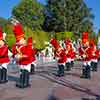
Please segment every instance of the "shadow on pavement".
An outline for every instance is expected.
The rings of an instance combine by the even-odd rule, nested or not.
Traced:
[[[54,68],[50,68],[48,72],[48,70],[45,70],[41,69],[41,71],[36,71],[37,75],[39,73],[43,73],[41,72],[45,73],[49,73],[53,72],[51,73],[55,75],[57,72],[57,67],[55,70],[55,66]],[[74,73],[73,73],[70,71],[65,71],[65,76],[68,75],[80,78],[80,74]],[[43,69],[43,66],[42,67]]]
[[[8,80],[11,81],[18,81],[19,79],[19,78],[14,76],[8,75]]]
[[[100,96],[97,96],[96,99],[95,99],[83,98],[80,100],[100,100]]]
[[[60,100],[58,98],[52,95],[50,96],[49,96],[47,100]]]
[[[70,82],[67,80],[63,80],[61,76],[61,78],[57,78],[57,77],[53,75],[51,77],[51,74],[47,73],[48,74],[44,73],[46,74],[43,73],[39,74],[39,75],[51,81],[52,82],[57,83],[66,87],[68,87],[78,91],[83,92],[89,95],[94,96],[98,99],[95,100],[100,100],[100,99],[99,95],[93,92],[89,89],[82,86],[78,84]],[[84,98],[82,99],[84,100]],[[89,100],[89,99],[88,98],[88,100]],[[90,100],[91,100],[91,99],[90,98]]]
[[[68,72],[67,74],[65,71],[65,75],[71,75],[71,76],[80,78],[80,74],[69,72],[71,73]]]

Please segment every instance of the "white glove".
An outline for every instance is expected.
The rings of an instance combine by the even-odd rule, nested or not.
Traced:
[[[56,60],[59,60],[61,58],[57,57],[56,56]]]
[[[86,58],[86,55],[84,53],[83,58]]]
[[[16,59],[20,59],[21,57],[22,56],[18,54],[16,55],[15,56]]]

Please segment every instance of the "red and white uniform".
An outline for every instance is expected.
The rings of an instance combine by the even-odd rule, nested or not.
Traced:
[[[82,58],[80,59],[82,60],[84,65],[91,65],[92,53],[92,49],[89,47],[85,47],[80,49],[80,54]]]
[[[73,44],[72,44],[70,39],[66,39],[64,42],[66,47],[65,49],[67,57],[67,61],[65,62],[69,62],[74,61],[76,53],[75,52],[73,46]]]
[[[34,62],[37,59],[35,58],[36,50],[32,49],[29,45],[17,45],[13,47],[12,52],[13,53],[13,57],[16,57],[17,58],[17,63],[18,65],[23,65],[21,66],[22,69],[22,66],[26,65],[26,67],[28,67],[28,68],[25,68],[25,69],[28,69],[30,71],[30,68],[28,66],[30,66],[30,64],[32,64],[32,62]],[[18,58],[18,54],[19,56],[22,56]],[[27,66],[27,65],[29,65]]]
[[[31,54],[32,63],[30,64],[34,64],[36,67],[36,57],[35,56],[37,52],[37,50],[33,48],[32,43],[32,37],[29,37],[28,39],[27,48],[28,50]]]
[[[67,57],[65,52],[62,48],[60,51],[56,51],[55,58],[57,58],[58,62],[58,64],[65,65]]]
[[[1,26],[0,29],[0,65],[1,63],[0,68],[2,68],[3,67],[7,69],[7,66],[10,60],[8,56],[8,46],[4,44],[3,38],[3,34]]]
[[[56,59],[57,59],[59,65],[65,65],[67,57],[65,52],[64,49],[63,50],[59,44],[56,39],[53,39],[49,42],[53,45],[55,54],[54,54]]]
[[[2,68],[3,67],[7,69],[7,66],[10,60],[8,56],[8,46],[6,45],[2,45],[4,46],[0,46],[0,64],[2,64]]]
[[[96,47],[94,39],[91,39],[90,42],[90,46],[92,50],[92,57],[91,61],[96,62],[97,64],[99,55],[99,50],[96,49]]]
[[[0,62],[1,64],[6,63],[8,63],[10,61],[8,55],[8,46],[6,45],[2,45],[4,46],[0,46]]]
[[[16,38],[16,43],[13,47],[12,49],[13,57],[15,57],[17,60],[17,64],[19,64],[21,69],[25,69],[29,71],[30,72],[31,67],[30,67],[32,62],[36,60],[34,54],[35,54],[35,50],[32,49],[32,45],[25,43],[26,42],[24,38],[24,34],[22,30],[22,27],[19,23],[15,25],[14,28],[14,34]]]

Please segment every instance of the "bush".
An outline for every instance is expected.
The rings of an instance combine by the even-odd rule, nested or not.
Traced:
[[[55,34],[57,39],[60,40],[67,38],[69,38],[74,39],[74,35],[73,32],[60,32]]]
[[[7,34],[7,40],[6,38],[7,42],[8,45],[10,50],[11,50],[12,46],[15,44],[16,40],[13,34]]]
[[[47,32],[36,30],[38,31],[33,31],[29,28],[25,26],[23,29],[24,33],[25,31],[25,37],[27,41],[28,37],[31,37],[32,35],[33,42],[33,46],[37,49],[39,50],[44,49],[45,45],[45,41],[49,41],[48,34]],[[7,25],[4,29],[4,32],[7,33],[7,38],[6,36],[7,43],[10,49],[11,49],[13,44],[15,44],[16,40],[12,30],[12,26],[11,25]]]
[[[45,46],[45,41],[49,41],[48,33],[43,31],[38,30],[34,31],[33,31],[27,27],[24,28],[26,39],[28,39],[28,37],[32,36],[33,42],[34,47],[37,49],[39,49],[39,50],[44,48]]]

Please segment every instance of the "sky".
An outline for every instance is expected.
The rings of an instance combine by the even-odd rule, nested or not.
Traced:
[[[90,9],[91,7],[92,9],[92,13],[93,13],[95,17],[93,21],[94,23],[94,28],[95,32],[98,32],[98,29],[100,29],[100,0],[84,0]]]
[[[92,9],[92,13],[94,14],[95,18],[93,21],[94,25],[94,31],[97,32],[97,31],[100,27],[100,17],[99,19],[100,15],[100,12],[99,14],[100,10],[100,6],[99,8],[100,4],[100,0],[84,0],[90,9],[91,7]],[[3,17],[7,19],[8,18],[11,16],[12,8],[20,2],[20,0],[0,0],[0,17]],[[45,0],[38,0],[39,2],[44,3],[45,3]]]

